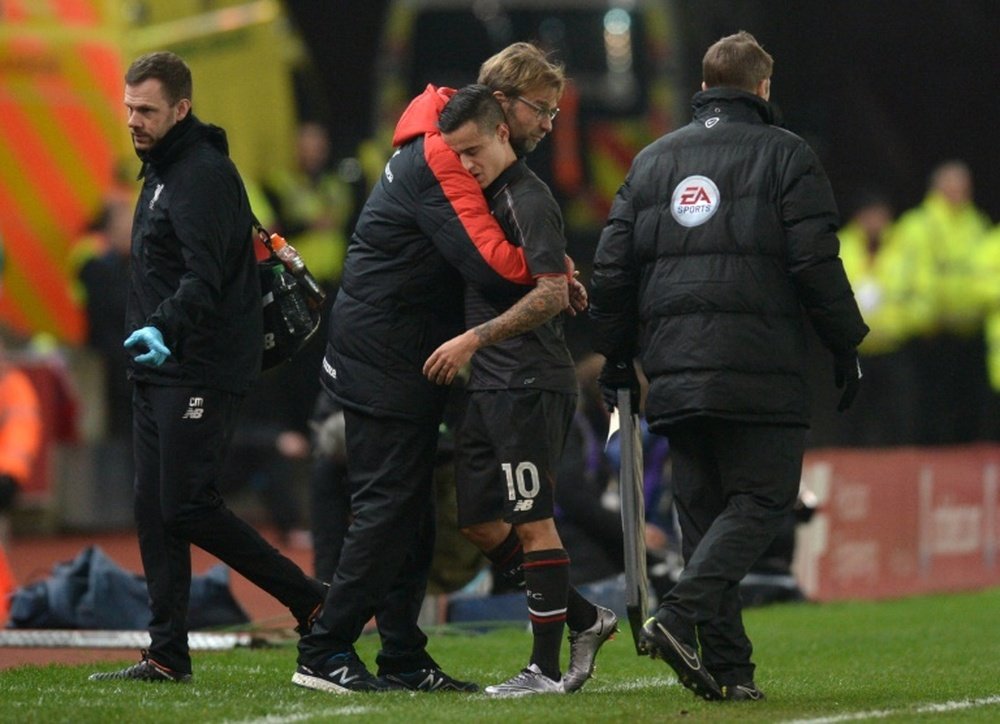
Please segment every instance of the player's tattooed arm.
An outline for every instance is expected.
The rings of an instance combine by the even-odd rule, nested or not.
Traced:
[[[432,382],[439,384],[450,384],[460,369],[467,364],[477,349],[496,343],[538,327],[565,309],[569,303],[568,279],[565,275],[539,277],[535,287],[510,308],[500,315],[443,343],[424,363],[423,373]]]
[[[568,282],[566,276],[545,276],[537,279],[536,286],[503,314],[479,325],[472,330],[480,341],[479,347],[491,345],[535,328],[546,322],[568,306],[569,302]]]

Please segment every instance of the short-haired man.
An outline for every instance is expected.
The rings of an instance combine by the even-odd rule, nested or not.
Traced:
[[[152,614],[149,629],[151,644],[139,663],[118,671],[94,674],[89,678],[184,682],[191,680],[191,660],[188,645],[187,612],[191,573],[190,547],[192,543],[211,553],[288,607],[304,632],[323,598],[323,584],[309,577],[225,506],[217,486],[241,401],[260,372],[263,336],[259,277],[253,250],[252,215],[244,185],[230,157],[224,130],[198,121],[192,112],[192,78],[187,64],[172,52],[155,52],[137,58],[126,71],[124,100],[132,142],[142,163],[143,184],[134,215],[125,347],[134,355],[128,372],[134,383],[133,397],[136,524]]]
[[[471,357],[472,362],[466,410],[457,436],[456,461],[459,523],[467,537],[488,553],[512,544],[523,550],[523,574],[534,641],[530,664],[507,682],[485,688],[488,695],[507,696],[574,691],[584,684],[593,669],[593,657],[564,681],[558,663],[562,633],[568,616],[595,629],[593,653],[615,631],[615,614],[588,602],[569,588],[568,561],[553,520],[555,473],[576,408],[577,386],[574,364],[565,343],[560,312],[568,306],[568,288],[561,212],[549,190],[515,154],[503,109],[489,86],[475,85],[460,89],[443,110],[438,121],[443,137],[482,188],[493,212],[510,241],[522,247],[536,284],[532,290],[502,294],[467,284],[465,306],[468,331],[444,344],[429,357],[423,369],[430,380],[446,385]]]
[[[683,537],[684,573],[643,628],[641,638],[651,655],[665,659],[685,686],[706,699],[757,700],[764,696],[755,685],[752,647],[742,622],[739,582],[773,538],[797,497],[809,415],[802,308],[835,358],[835,382],[844,388],[840,410],[852,403],[860,378],[856,349],[867,332],[838,254],[837,213],[832,191],[818,160],[803,139],[774,126],[770,104],[772,60],[749,33],[741,32],[718,40],[704,55],[702,91],[693,97],[693,122],[656,141],[639,153],[615,200],[595,256],[591,315],[595,323],[594,348],[607,358],[601,381],[606,393],[638,388],[632,360],[637,352],[650,385],[644,411],[652,431],[670,438],[675,501]]]

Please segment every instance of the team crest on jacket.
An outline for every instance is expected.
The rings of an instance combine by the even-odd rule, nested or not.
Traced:
[[[719,191],[715,183],[709,178],[699,175],[692,175],[682,180],[674,189],[671,200],[671,214],[678,223],[686,227],[693,227],[705,223],[714,215],[718,208],[720,201]]]

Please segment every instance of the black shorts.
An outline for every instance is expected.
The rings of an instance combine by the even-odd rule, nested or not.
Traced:
[[[529,389],[522,390],[473,391],[469,393],[466,413],[457,437],[456,466],[458,524],[464,526],[502,519],[513,524],[527,523],[553,517],[555,477],[576,406],[577,395]]]

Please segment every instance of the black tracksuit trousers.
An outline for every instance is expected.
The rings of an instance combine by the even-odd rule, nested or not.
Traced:
[[[205,388],[160,386],[137,382],[133,393],[135,478],[135,513],[140,549],[151,604],[150,658],[178,672],[190,673],[191,663],[187,640],[187,614],[191,574],[190,543],[204,549],[283,603],[298,620],[305,620],[323,598],[323,586],[263,539],[257,531],[226,508],[216,484],[229,446],[241,395]]]
[[[352,651],[367,622],[375,613],[382,646],[377,658],[378,674],[398,673],[437,667],[425,648],[428,639],[416,624],[425,593],[434,548],[435,526],[433,477],[439,430],[435,420],[416,421],[374,416],[345,408],[348,480],[352,515],[322,612],[309,634],[300,640],[298,663],[318,669],[333,655]]]
[[[723,687],[753,681],[752,646],[743,627],[739,583],[774,538],[798,496],[807,427],[748,423],[711,418],[698,418],[657,430],[669,439],[674,495],[680,525],[685,568],[677,584],[663,598],[655,616],[680,632],[696,628],[705,667]]]

